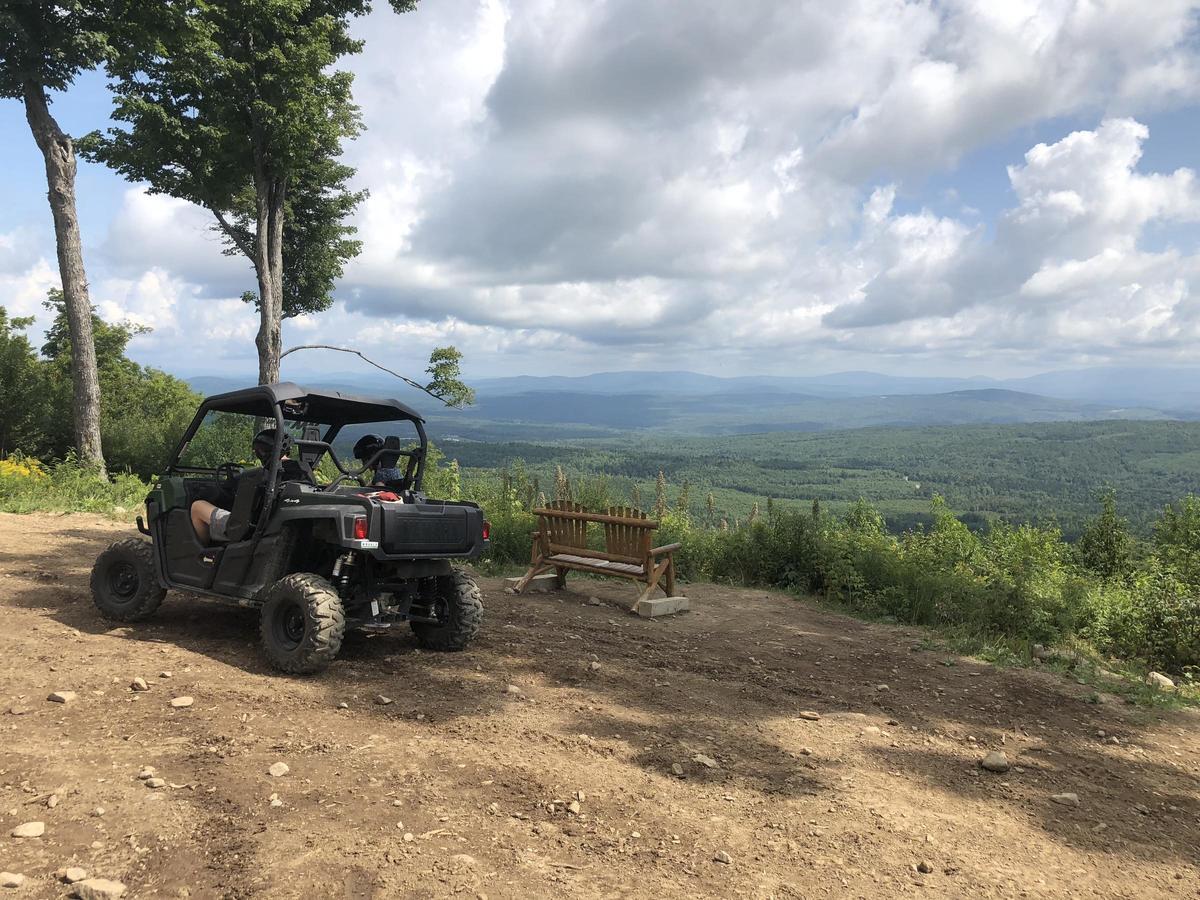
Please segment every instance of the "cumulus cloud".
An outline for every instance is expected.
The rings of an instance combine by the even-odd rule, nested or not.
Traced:
[[[371,195],[356,215],[364,252],[348,266],[333,311],[286,324],[289,335],[383,347],[400,356],[453,340],[474,360],[517,372],[546,366],[610,368],[619,346],[622,364],[758,371],[795,360],[812,367],[862,366],[883,355],[942,363],[1093,358],[1184,346],[1196,329],[1194,248],[1172,240],[1172,229],[1197,220],[1195,174],[1141,171],[1147,115],[1197,103],[1196,0],[939,0],[672,2],[668,0],[444,0],[400,17],[381,7],[358,27],[367,51],[350,62],[368,130],[346,152]],[[165,354],[174,335],[252,360],[253,312],[235,299],[253,281],[244,260],[225,258],[202,210],[134,189],[126,194],[101,245],[106,304],[157,329],[147,348]],[[929,175],[952,177],[956,162],[1023,129],[1071,120],[1008,167],[1009,199],[979,213],[922,194]],[[6,245],[0,240],[0,277],[6,269]]]
[[[1009,167],[1008,174],[1019,204],[1000,216],[993,241],[953,220],[937,219],[929,214],[884,217],[884,252],[868,247],[881,268],[862,290],[862,298],[832,311],[825,319],[832,327],[871,328],[917,319],[988,323],[967,335],[989,346],[1062,344],[1089,353],[1127,348],[1180,346],[1196,337],[1196,277],[1200,269],[1200,258],[1173,247],[1161,252],[1147,252],[1140,244],[1147,226],[1200,221],[1200,189],[1190,168],[1167,174],[1137,172],[1148,130],[1133,119],[1110,119],[1091,131],[1073,132],[1054,144],[1040,144],[1027,151],[1023,164]],[[904,243],[915,236],[916,247]]]

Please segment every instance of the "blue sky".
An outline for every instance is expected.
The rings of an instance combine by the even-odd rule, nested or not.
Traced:
[[[1195,179],[1199,91],[1195,2],[1104,0],[877,0],[671,4],[665,0],[442,0],[399,18],[383,8],[356,26],[367,50],[349,61],[368,131],[345,152],[371,196],[355,215],[365,252],[348,267],[332,311],[285,325],[285,345],[321,340],[351,346],[414,373],[434,346],[453,342],[466,353],[468,375],[570,373],[628,368],[690,369],[718,374],[806,374],[851,369],[912,373],[1008,375],[1087,365],[1193,363],[1200,332],[1200,190]],[[236,298],[254,282],[247,262],[222,256],[206,211],[144,192],[103,168],[80,161],[77,191],[92,298],[103,316],[153,327],[130,348],[138,360],[183,374],[253,375],[255,315]],[[40,314],[39,299],[55,282],[53,238],[41,162],[17,101],[2,101],[0,155],[0,301],[14,314]],[[52,106],[63,127],[76,135],[108,124],[109,99],[102,74],[89,72]],[[336,353],[292,357],[284,376],[354,367]]]

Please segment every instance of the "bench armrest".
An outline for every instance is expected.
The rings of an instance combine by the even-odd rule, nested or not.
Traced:
[[[651,549],[648,553],[652,556],[657,556],[671,553],[682,548],[682,543],[674,543],[664,546]]]

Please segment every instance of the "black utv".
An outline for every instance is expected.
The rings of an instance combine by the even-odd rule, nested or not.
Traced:
[[[353,397],[332,390],[309,390],[292,383],[279,382],[206,398],[146,500],[146,519],[138,518],[138,529],[150,539],[124,539],[109,546],[96,561],[90,581],[95,603],[105,617],[124,622],[141,621],[154,613],[170,588],[259,609],[262,647],[270,664],[287,673],[310,673],[322,670],[338,655],[346,629],[377,630],[407,620],[420,646],[437,650],[463,650],[482,624],[481,594],[473,579],[454,562],[474,559],[487,549],[489,526],[475,503],[427,498],[422,491],[428,444],[421,416],[397,400]],[[200,499],[225,508],[220,541],[203,542],[192,522],[191,505]],[[350,447],[369,450],[365,459],[353,459]],[[253,464],[252,444],[266,443]]]

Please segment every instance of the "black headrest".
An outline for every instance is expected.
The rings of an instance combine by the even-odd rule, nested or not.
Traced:
[[[385,452],[380,458],[380,466],[386,468],[391,468],[396,466],[399,458],[399,453]],[[383,449],[386,451],[399,451],[401,446],[400,437],[393,435],[388,435],[383,442]]]

